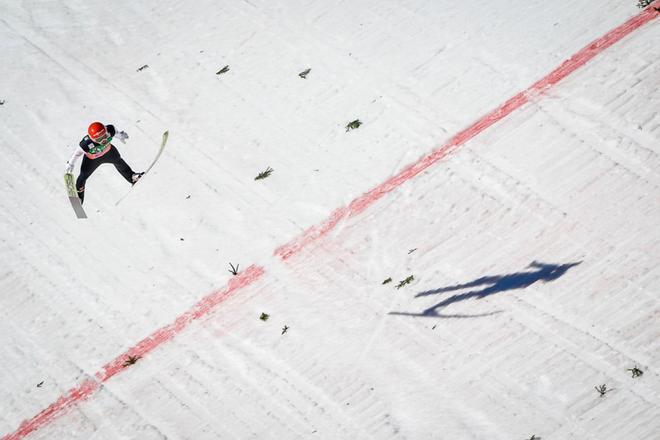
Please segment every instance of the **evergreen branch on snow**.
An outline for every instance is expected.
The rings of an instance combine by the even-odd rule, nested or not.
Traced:
[[[604,397],[606,393],[607,393],[613,390],[609,389],[608,390],[606,384],[602,384],[602,385],[594,387],[599,394],[599,397]]]
[[[259,180],[264,179],[270,176],[274,170],[272,168],[268,167],[267,168],[265,171],[261,172],[256,176],[254,180]]]
[[[629,370],[632,374],[632,378],[634,378],[639,377],[643,375],[643,371],[636,367],[635,365],[635,367],[631,369],[627,369],[628,372]]]
[[[220,75],[225,73],[229,71],[230,70],[228,65],[225,66],[217,72],[216,71],[216,75]]]
[[[306,79],[306,77],[311,71],[311,69],[309,68],[298,74],[298,76],[304,79]]]
[[[409,284],[414,280],[414,276],[412,274],[405,279],[399,282],[399,284],[395,287],[398,289],[405,286],[405,285]]]
[[[134,364],[142,357],[138,356],[128,356],[128,358],[124,361],[123,366],[124,367],[126,367]]]
[[[356,119],[356,120],[349,122],[346,126],[346,132],[350,131],[350,130],[359,128],[362,123],[359,119]]]

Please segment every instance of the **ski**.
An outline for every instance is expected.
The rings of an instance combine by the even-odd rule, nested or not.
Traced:
[[[79,218],[88,218],[83,208],[80,200],[78,196],[77,191],[73,179],[73,175],[70,173],[66,173],[64,176],[65,185],[66,187],[68,196],[73,209],[78,219]]]
[[[162,141],[159,149],[155,157],[142,176],[137,182],[135,182],[125,195],[120,198],[115,204],[116,206],[131,193],[132,189],[140,182],[151,169],[155,164],[161,155],[167,142],[168,138],[168,131],[164,131],[162,138]]]

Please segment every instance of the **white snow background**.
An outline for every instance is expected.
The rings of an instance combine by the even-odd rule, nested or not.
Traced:
[[[656,19],[621,40],[547,92],[469,142],[286,261],[273,256],[274,250],[429,152],[510,97],[542,78],[582,47],[640,12],[633,1],[448,0],[124,1],[0,1],[0,435],[8,435],[97,370],[231,280],[229,265],[262,265],[266,274],[105,384],[95,393],[28,437],[32,439],[530,439],[660,439],[660,22]],[[104,165],[88,180],[85,204],[89,219],[77,220],[66,197],[62,176],[70,153],[94,119],[129,132],[128,143],[115,145],[136,171],[149,165],[164,130],[170,130],[170,142],[157,165],[119,206],[113,205],[129,188],[112,166]],[[364,124],[348,133],[345,125],[357,118]],[[253,179],[269,166],[275,171],[264,180]],[[605,384],[610,391],[601,397],[594,387]],[[644,374],[633,379],[630,369],[638,367]],[[412,274],[412,283],[395,288]],[[306,80],[297,75],[310,67]]]

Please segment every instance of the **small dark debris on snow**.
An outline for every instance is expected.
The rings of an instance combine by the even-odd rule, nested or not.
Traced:
[[[139,72],[149,67],[146,63],[145,65],[142,66],[135,71]]]
[[[350,122],[346,125],[346,132],[350,131],[351,130],[359,128],[362,124],[362,122],[358,119],[355,120]]]
[[[599,394],[600,397],[604,397],[608,391],[609,392],[613,390],[610,389],[607,389],[607,388],[606,384],[602,384],[602,385],[594,387]]]
[[[233,275],[237,275],[238,273],[238,269],[240,265],[238,263],[234,268],[234,265],[230,262],[229,264],[231,269],[228,271]]]
[[[528,440],[541,440],[541,437],[537,437],[536,435],[532,435]]]
[[[186,200],[190,199],[191,197],[191,195],[187,195]]]
[[[282,333],[280,334],[284,335],[288,330],[290,328],[286,325],[285,324],[282,330]]]
[[[5,100],[0,100],[0,105],[4,105],[5,104]]]
[[[269,319],[269,315],[265,313],[261,312],[263,313],[261,314],[259,319],[263,321],[267,321]]]
[[[414,276],[412,274],[405,279],[399,282],[399,284],[395,287],[398,289],[405,286],[405,285],[409,284],[414,280]]]
[[[38,388],[42,387],[42,386],[44,383],[44,381],[42,381],[35,386]]]
[[[265,171],[259,173],[254,179],[255,180],[259,180],[264,179],[270,176],[274,170],[272,168],[268,167],[267,168]]]
[[[184,238],[180,238],[180,241],[184,241]]]
[[[410,254],[416,251],[418,249],[416,248],[412,249],[411,248],[408,252],[408,254]]]
[[[229,71],[230,69],[228,65],[225,66],[217,72],[216,71],[216,75],[220,75],[225,73]]]
[[[142,357],[138,356],[128,356],[128,358],[124,361],[123,366],[125,367],[130,366],[136,363]]]
[[[643,371],[641,370],[636,366],[635,367],[631,369],[627,369],[627,371],[630,371],[632,375],[632,379],[633,378],[639,377],[643,375]]]
[[[433,330],[435,330],[437,326],[437,324],[433,326],[432,329]]]
[[[301,78],[306,79],[306,77],[311,71],[311,69],[309,68],[307,69],[297,75]]]
[[[392,278],[390,277],[386,279],[382,282],[382,285],[388,284],[388,283],[392,282]]]

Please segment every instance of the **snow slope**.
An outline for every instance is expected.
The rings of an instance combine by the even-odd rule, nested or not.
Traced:
[[[0,3],[0,101],[0,149],[3,159],[0,231],[0,435],[4,438],[83,439],[349,438],[436,439],[636,439],[660,437],[660,44],[660,25],[657,18],[629,33],[575,72],[354,216],[340,218],[329,231],[285,260],[274,252],[355,199],[400,172],[550,72],[585,46],[640,12],[632,2],[450,1],[285,1],[109,2],[74,0]],[[118,149],[135,170],[150,163],[163,130],[171,130],[167,150],[151,174],[117,208],[113,204],[128,188],[112,167],[101,167],[88,183],[85,205],[90,219],[77,221],[67,203],[61,177],[71,151],[93,119],[113,123],[132,137]],[[145,353],[134,365],[122,367],[127,353]],[[276,171],[266,180],[253,180],[268,165]],[[364,125],[347,133],[344,125],[358,117]],[[242,276],[232,279],[228,263],[239,264]],[[603,384],[613,390],[601,398],[593,387]],[[629,370],[636,366],[645,373],[634,379]],[[413,282],[398,289],[397,284],[412,274]],[[297,75],[311,67],[307,80]]]

